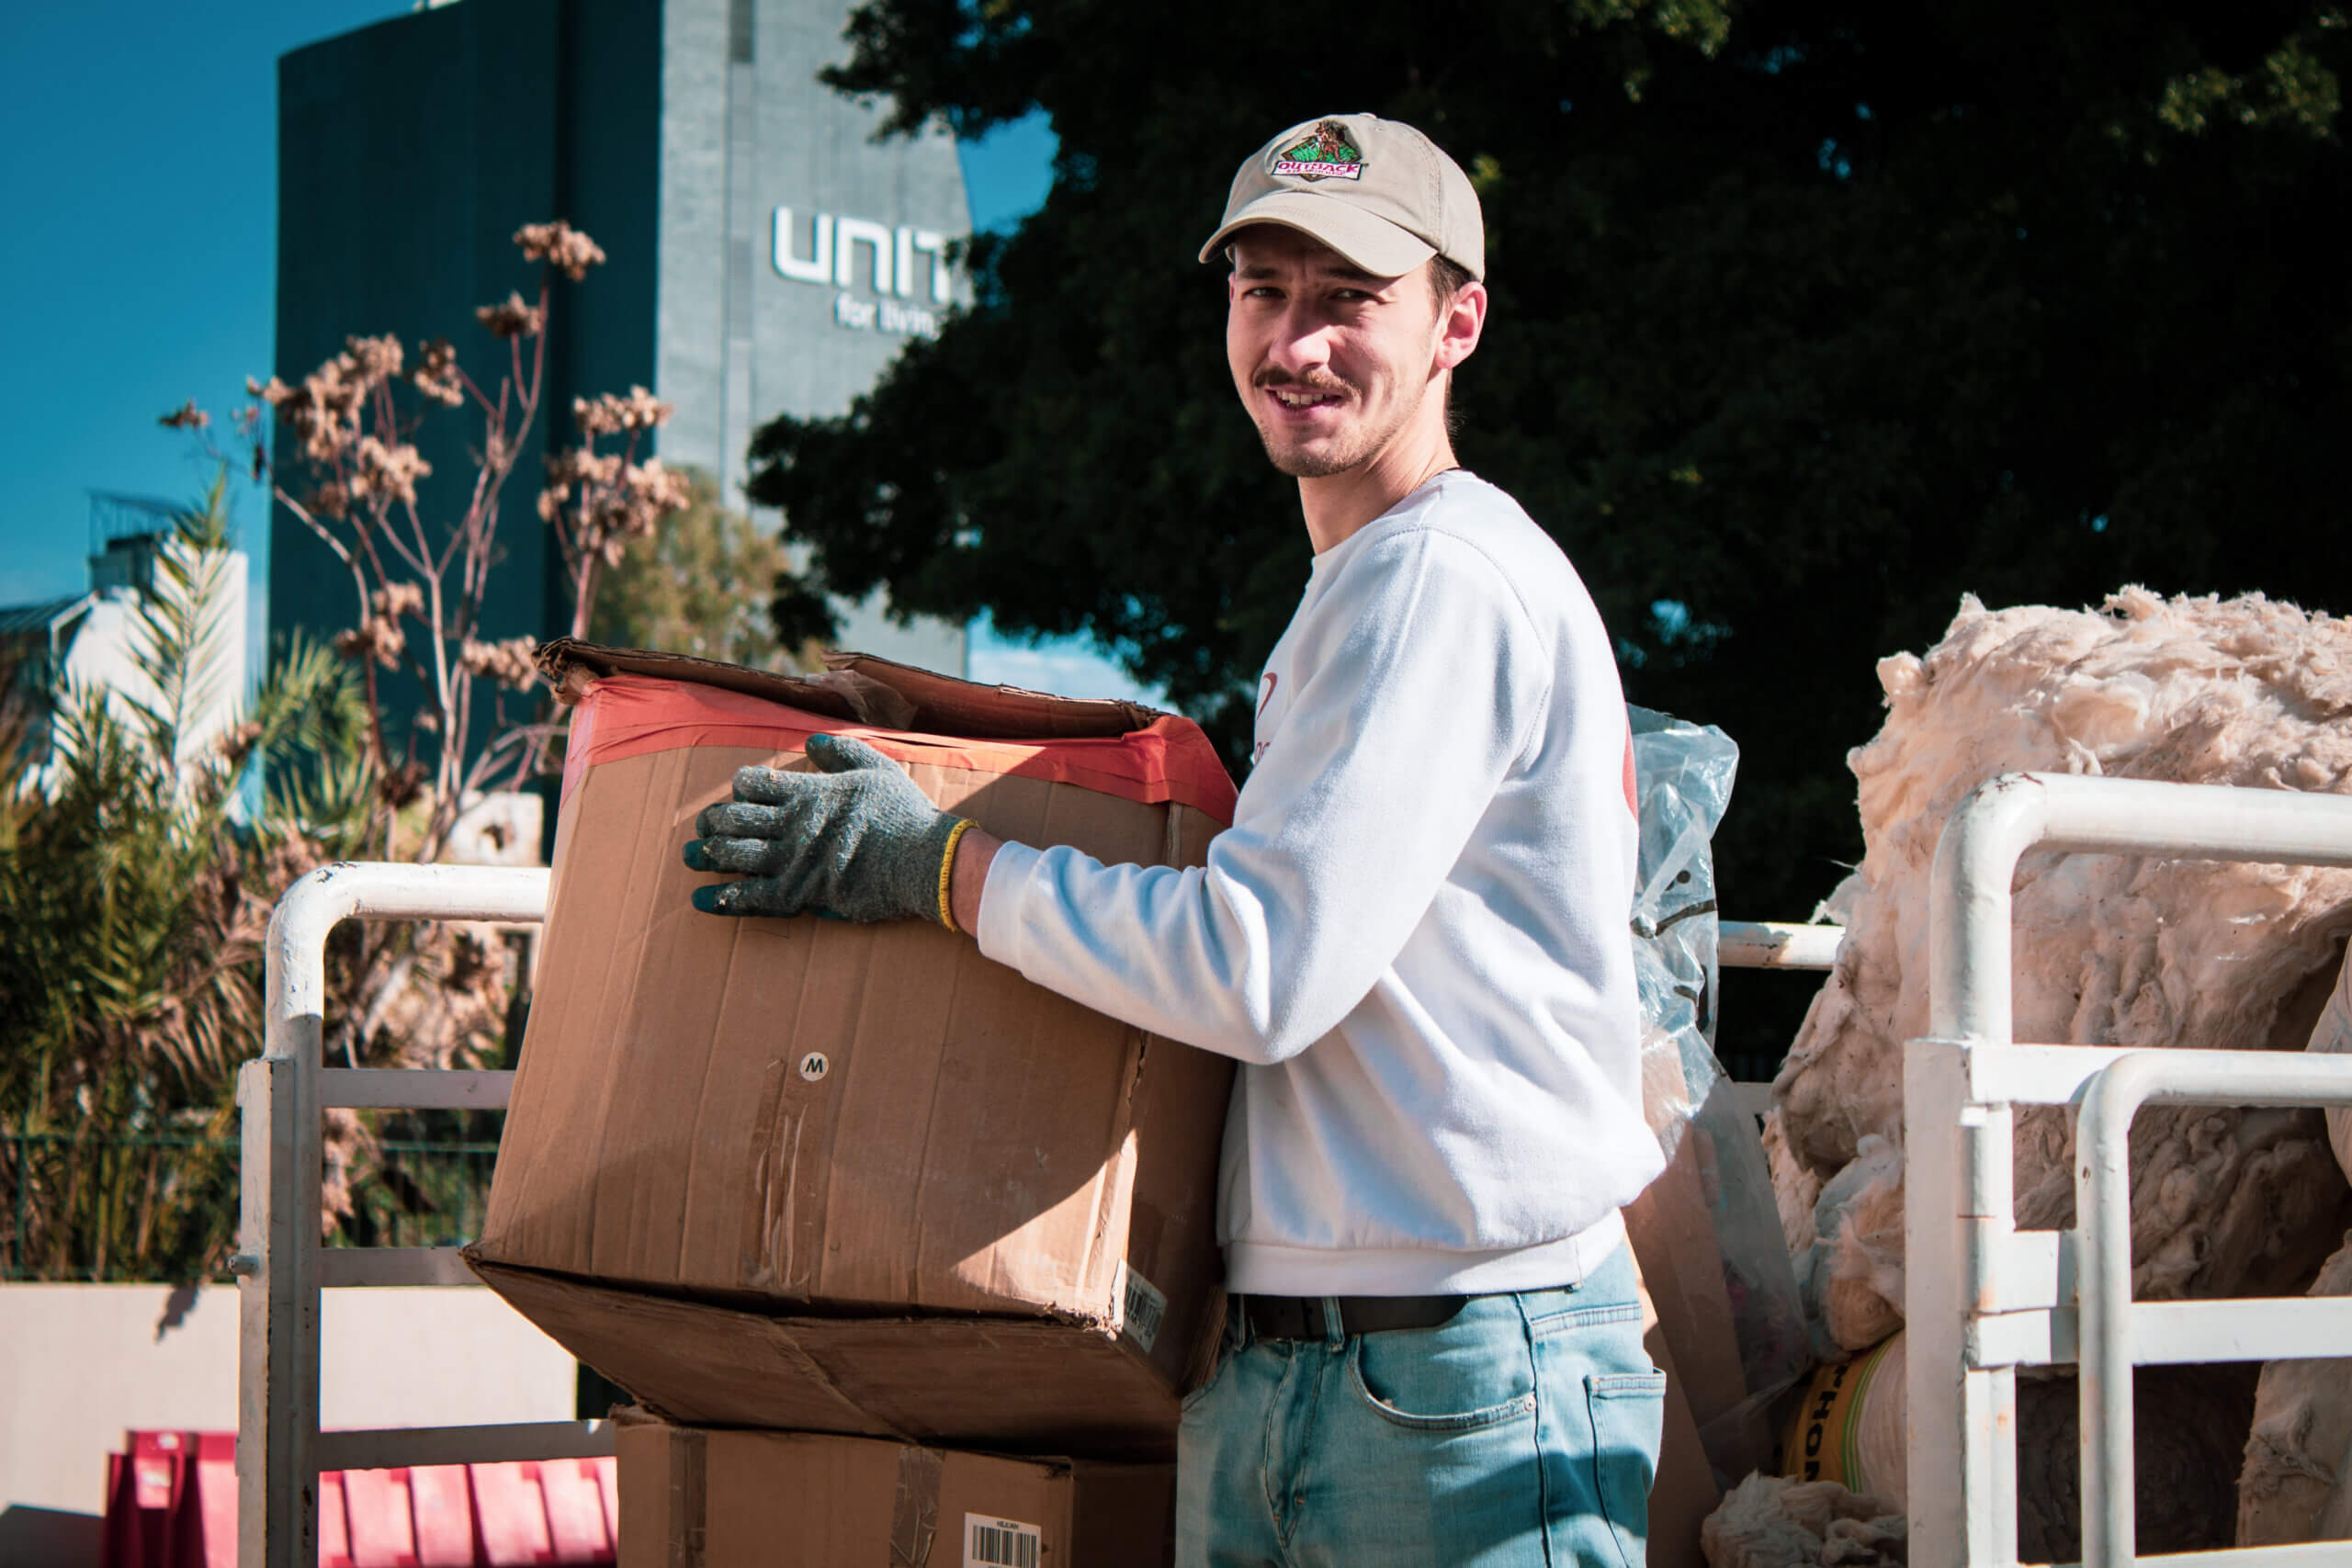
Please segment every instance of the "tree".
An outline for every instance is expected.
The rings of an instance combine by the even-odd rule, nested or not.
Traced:
[[[255,480],[268,479],[273,500],[331,551],[351,580],[355,625],[335,636],[334,648],[360,667],[369,716],[369,761],[380,797],[380,853],[395,853],[404,808],[420,806],[413,859],[438,859],[461,812],[487,787],[520,788],[542,769],[553,727],[505,710],[503,689],[527,692],[537,684],[532,637],[482,638],[491,569],[501,554],[501,497],[537,421],[548,383],[548,324],[555,275],[578,282],[606,255],[593,240],[560,219],[517,229],[513,241],[541,271],[536,302],[516,292],[475,310],[480,325],[505,346],[496,378],[470,374],[447,339],[419,343],[413,365],[397,336],[356,336],[299,382],[247,380],[254,401],[236,414]],[[642,387],[572,400],[579,446],[547,457],[537,512],[554,535],[572,598],[571,635],[586,632],[601,575],[688,500],[684,479],[639,450],[673,411]],[[447,514],[418,491],[434,468],[416,443],[420,424],[437,409],[467,409],[481,423],[462,505]],[[192,400],[160,423],[194,433],[212,454],[209,414]],[[289,452],[271,450],[264,409],[274,414]],[[397,699],[385,687],[409,682]]]
[[[1255,6],[1189,11],[1182,28],[1138,28],[1105,0],[873,0],[855,13],[837,88],[888,99],[898,129],[940,119],[969,134],[1042,107],[1060,141],[1051,194],[1017,233],[971,243],[976,300],[838,420],[775,422],[754,438],[754,499],[782,506],[812,560],[781,607],[884,585],[901,609],[959,616],[985,608],[1007,629],[1091,633],[1209,726],[1238,761],[1251,677],[1294,604],[1309,563],[1290,487],[1263,463],[1221,363],[1222,276],[1193,263],[1238,158],[1284,123],[1361,107],[1423,126],[1473,173],[1487,221],[1493,308],[1486,342],[1456,379],[1463,461],[1515,493],[1574,559],[1616,636],[1629,697],[1726,728],[1744,747],[1740,782],[1716,844],[1730,910],[1786,919],[1826,894],[1860,846],[1843,753],[1877,728],[1876,660],[1931,641],[1966,590],[1997,602],[2093,603],[2127,580],[2171,592],[2262,589],[2324,606],[2351,599],[2333,528],[2352,472],[2346,375],[2352,301],[2341,283],[2352,206],[2337,94],[2352,36],[2332,4],[2273,0],[2242,6],[1750,0],[1728,13],[1705,6],[1359,5],[1299,24]]]
[[[238,1063],[257,1048],[262,1030],[263,942],[275,888],[311,861],[336,858],[359,840],[371,801],[356,781],[365,720],[356,681],[328,649],[295,646],[235,724],[206,735],[197,724],[218,694],[227,642],[243,632],[228,622],[226,473],[158,547],[153,585],[138,598],[130,640],[141,690],[66,688],[55,694],[48,759],[35,771],[24,732],[0,734],[0,1257],[53,1278],[194,1278],[213,1270],[225,1257],[235,1224],[232,1087]],[[257,754],[288,764],[246,812],[239,790],[247,759]]]
[[[105,689],[67,685],[29,705],[0,700],[0,1265],[43,1279],[194,1280],[223,1267],[236,1226],[235,1073],[263,1044],[266,931],[278,894],[306,870],[364,853],[376,841],[382,797],[374,760],[375,720],[351,661],[298,634],[249,702],[221,692],[228,642],[242,636],[223,592],[230,554],[225,474],[158,545],[153,579],[135,597],[130,646],[140,679]],[[328,1058],[353,1066],[494,1066],[506,1053],[514,954],[479,929],[444,923],[345,924],[328,939]],[[324,1213],[331,1229],[363,1241],[388,1204],[429,1205],[436,1170],[479,1188],[489,1173],[401,1155],[397,1140],[480,1131],[476,1112],[366,1112],[326,1111]],[[28,720],[41,705],[51,710],[45,758]]]
[[[766,611],[770,586],[787,562],[778,539],[725,504],[715,479],[696,469],[682,469],[690,497],[684,508],[655,532],[632,540],[619,562],[605,573],[587,635],[602,643],[685,653],[752,666],[808,662],[784,659]]]

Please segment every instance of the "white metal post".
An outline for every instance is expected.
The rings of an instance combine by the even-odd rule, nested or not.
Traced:
[[[323,1005],[325,939],[345,919],[538,921],[544,915],[549,879],[545,870],[343,863],[311,873],[288,890],[274,911],[266,944],[265,1055],[241,1067],[238,1089],[242,1120],[240,1253],[232,1265],[240,1276],[239,1556],[243,1568],[313,1568],[318,1560],[319,1391],[319,1294],[323,1280],[321,1214]],[[418,1074],[417,1080],[448,1080],[449,1090],[422,1089],[424,1104],[462,1103],[498,1074]],[[402,1102],[378,1090],[378,1074],[355,1073],[345,1100],[381,1105]],[[429,1266],[404,1282],[427,1283]],[[502,1087],[482,1103],[504,1103]]]
[[[1907,1043],[1905,1057],[1905,1190],[1906,1473],[1920,1477],[1947,1471],[1967,1450],[1967,1384],[1961,1341],[1966,1309],[1957,1239],[1964,1153],[1961,1125],[1966,1097],[1965,1046],[1956,1042],[1922,1039]],[[1962,1568],[1967,1541],[1984,1539],[1989,1528],[1989,1477],[1962,1463],[1957,1486],[1910,1486],[1908,1560],[1921,1568]]]
[[[2132,1289],[2129,1137],[2133,1116],[2143,1104],[2162,1102],[2242,1105],[2352,1105],[2352,1056],[2198,1050],[2129,1053],[2098,1073],[2086,1092],[2076,1127],[2076,1245],[2080,1280],[2079,1337],[2084,1568],[2129,1568],[2136,1553],[2133,1366],[2141,1359]],[[2273,1303],[2183,1303],[2213,1319],[2252,1306],[2276,1314]],[[2247,1359],[2218,1335],[2199,1355],[2215,1359]],[[2292,1348],[2274,1340],[2258,1354],[2266,1359]],[[2338,1339],[2331,1348],[2352,1352],[2352,1339]],[[2346,1303],[2325,1303],[2341,1313]]]
[[[1998,1263],[2012,1230],[2011,1107],[1981,1101],[1970,1089],[1970,1060],[1976,1049],[2011,1043],[2009,888],[2016,861],[2043,827],[2042,794],[2021,778],[2008,777],[1982,785],[1953,817],[1939,840],[1931,873],[1929,942],[1929,1037],[1907,1046],[1905,1060],[1907,1452],[1909,1473],[1939,1481],[1913,1490],[1909,1559],[1920,1568],[2005,1568],[2017,1562],[2015,1448],[2013,1369],[1973,1367],[1964,1348],[1970,1321],[1994,1305],[1999,1287]]]
[[[238,1081],[241,1123],[240,1309],[241,1368],[235,1460],[239,1490],[239,1558],[242,1564],[314,1564],[318,1562],[315,1445],[318,1409],[319,1295],[314,1277],[320,1225],[320,1125],[317,1108],[304,1100],[311,1079],[290,1057],[270,1055],[243,1064]]]
[[[2103,1070],[2092,1083],[2077,1115],[2076,1142],[2079,1416],[2081,1540],[2085,1568],[2126,1568],[2136,1556],[2135,1405],[2132,1319],[2132,1274],[2128,1134],[2133,1115],[2146,1096],[2143,1074],[2128,1057]],[[2099,1223],[2106,1216],[2120,1216],[2121,1224]]]
[[[1908,1560],[1918,1568],[1957,1568],[2017,1562],[2015,1449],[1986,1438],[2014,1427],[2014,1369],[1978,1367],[1967,1352],[1966,1331],[1973,1317],[1998,1297],[1998,1261],[2010,1232],[2010,1108],[1975,1103],[1970,1087],[1971,1047],[1960,1042],[1921,1039],[1906,1045],[1905,1082],[1905,1185],[1906,1468],[1910,1475],[1937,1477],[1936,1483],[1911,1486]]]

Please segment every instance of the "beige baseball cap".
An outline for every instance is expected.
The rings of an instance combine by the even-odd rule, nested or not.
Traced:
[[[1463,169],[1423,134],[1408,125],[1362,113],[1320,117],[1278,134],[1241,165],[1233,181],[1221,225],[1199,252],[1204,264],[1216,258],[1235,232],[1251,224],[1271,223],[1296,230],[1320,242],[1370,274],[1389,277],[1410,272],[1434,254],[1442,254],[1478,279],[1484,278],[1484,235],[1478,198]]]

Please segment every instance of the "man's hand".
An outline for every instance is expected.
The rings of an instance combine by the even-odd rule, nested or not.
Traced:
[[[896,763],[859,739],[821,734],[810,737],[805,752],[820,773],[799,773],[753,766],[737,770],[732,802],[707,807],[697,818],[698,838],[684,846],[685,863],[695,870],[742,874],[746,879],[696,889],[692,902],[704,912],[729,915],[789,916],[813,911],[866,922],[917,917],[951,925],[943,904],[944,872],[964,820],[936,808]]]

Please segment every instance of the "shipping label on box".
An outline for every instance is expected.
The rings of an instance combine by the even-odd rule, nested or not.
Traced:
[[[966,1513],[964,1517],[964,1568],[1038,1568],[1042,1551],[1042,1526],[996,1517]]]

